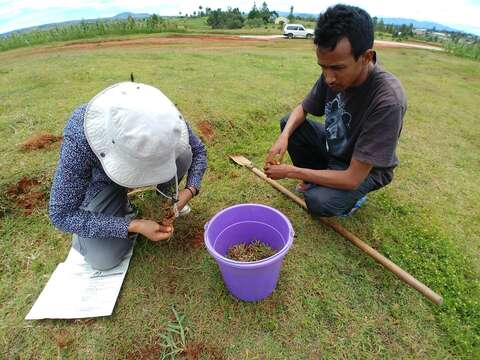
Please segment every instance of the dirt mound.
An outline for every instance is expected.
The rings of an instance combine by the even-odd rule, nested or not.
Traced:
[[[23,177],[17,184],[8,188],[6,192],[10,199],[14,201],[18,209],[22,210],[24,214],[28,215],[32,214],[33,210],[40,207],[44,205],[45,203],[46,196],[44,191],[41,191],[41,183],[38,179],[34,178]]]
[[[62,136],[58,136],[43,132],[44,133],[35,134],[30,137],[26,141],[19,145],[24,151],[30,151],[39,149],[50,148],[54,144],[58,142],[62,141],[63,137]]]
[[[207,142],[209,142],[214,139],[214,129],[211,123],[210,123],[206,121],[203,121],[199,123],[198,128],[201,134],[201,137]]]

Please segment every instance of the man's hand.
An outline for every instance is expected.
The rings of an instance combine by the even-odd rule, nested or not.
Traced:
[[[150,220],[139,219],[135,219],[130,222],[128,227],[128,231],[131,232],[139,233],[143,235],[150,240],[155,242],[167,240],[172,236],[173,232],[173,226],[169,225],[159,224],[157,222]]]
[[[282,179],[289,177],[289,173],[292,171],[293,167],[292,165],[282,164],[277,165],[267,164],[265,167],[265,174],[270,178],[275,180]]]
[[[284,155],[287,150],[288,146],[288,137],[282,133],[277,139],[273,145],[272,146],[267,155],[264,166],[265,170],[268,165],[276,165],[280,164],[283,160]],[[278,161],[277,159],[278,156]]]

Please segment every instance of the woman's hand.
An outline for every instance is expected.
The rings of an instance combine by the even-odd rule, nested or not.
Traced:
[[[193,194],[190,190],[186,189],[182,189],[184,190],[179,191],[179,200],[177,203],[177,207],[179,211],[192,199],[193,195]]]
[[[172,236],[173,232],[173,227],[171,224],[167,225],[166,223],[159,224],[155,221],[142,219],[135,219],[130,222],[128,227],[128,231],[142,234],[144,236],[150,240],[155,242],[168,240]]]
[[[177,203],[177,210],[179,211],[183,209],[183,208],[193,197],[194,191],[196,194],[196,189],[192,188],[188,188],[190,189],[184,189],[179,192],[179,199]],[[165,226],[171,226],[175,220],[176,218],[175,214],[173,213],[173,209],[166,214],[166,217],[162,220],[161,224]]]

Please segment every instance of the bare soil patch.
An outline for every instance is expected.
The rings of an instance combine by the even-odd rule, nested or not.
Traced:
[[[135,39],[100,40],[95,41],[68,43],[57,46],[33,49],[28,53],[45,53],[61,51],[76,50],[86,50],[120,46],[124,47],[147,46],[155,46],[200,43],[218,44],[218,46],[226,46],[234,44],[244,44],[270,41],[272,40],[266,40],[247,38],[241,38],[237,36],[217,36],[189,35],[187,36],[151,37],[147,37]],[[13,56],[21,54],[17,54],[12,52]],[[216,48],[213,45],[210,49]]]
[[[212,124],[207,121],[203,121],[198,124],[198,128],[201,134],[202,139],[208,142],[212,141],[214,138],[214,129],[212,125]]]
[[[159,344],[155,343],[148,345],[139,349],[137,349],[128,354],[126,358],[130,360],[137,360],[158,359],[162,358],[163,349]]]
[[[40,149],[50,148],[55,144],[62,141],[63,137],[43,132],[44,133],[35,134],[30,137],[24,142],[19,145],[22,150],[26,151],[30,151]]]
[[[15,203],[18,209],[23,211],[24,215],[31,215],[34,209],[44,206],[46,198],[45,192],[41,190],[42,183],[38,179],[34,178],[23,177],[18,183],[11,187],[6,190],[7,194]]]
[[[186,347],[181,354],[181,356],[189,360],[196,360],[204,358],[206,354],[208,359],[217,360],[222,360],[226,359],[225,355],[215,346],[207,344],[200,342],[193,342],[189,343],[188,342]]]
[[[189,244],[191,248],[197,249],[203,247],[204,241],[204,235],[203,231],[200,231],[200,232],[193,236],[190,241]]]
[[[184,249],[188,251],[197,250],[203,247],[204,245],[204,234],[203,230],[194,228],[194,229],[187,230],[178,240],[180,246]]]
[[[73,344],[74,340],[73,336],[67,331],[67,330],[64,329],[60,330],[60,332],[55,335],[55,341],[58,347],[61,349],[68,347],[69,345]]]

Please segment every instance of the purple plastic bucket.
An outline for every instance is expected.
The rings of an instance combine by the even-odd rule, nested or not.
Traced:
[[[292,226],[288,218],[276,209],[261,204],[239,204],[225,209],[216,214],[205,226],[204,238],[207,250],[214,258],[219,266],[225,285],[234,296],[245,301],[259,301],[270,295],[276,287],[284,257],[293,243],[294,233]],[[242,243],[250,243],[255,239],[264,242],[277,251],[275,255],[263,260],[252,262],[241,262],[228,259],[226,255],[230,247]]]

